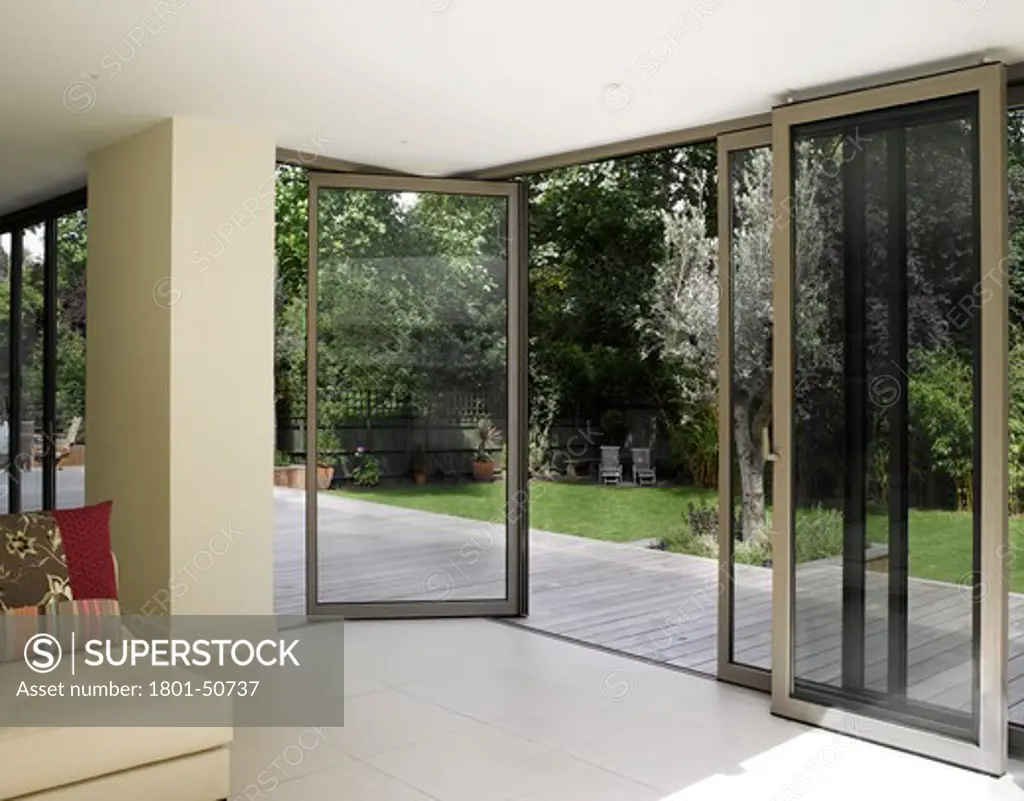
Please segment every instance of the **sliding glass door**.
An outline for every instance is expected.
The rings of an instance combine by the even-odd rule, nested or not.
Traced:
[[[309,613],[367,617],[519,614],[525,611],[527,556],[525,448],[525,284],[523,188],[520,184],[310,173],[310,262],[308,308],[307,577]]]
[[[773,117],[775,234],[774,420],[773,555],[774,609],[772,684],[774,712],[989,772],[1002,773],[1006,752],[1007,357],[1005,87],[1002,67],[987,66],[894,86],[778,108]]]

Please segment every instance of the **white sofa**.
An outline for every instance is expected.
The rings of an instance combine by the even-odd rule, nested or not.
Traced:
[[[230,776],[229,749],[233,735],[232,727],[74,727],[35,728],[17,727],[0,728],[0,799],[17,799],[27,801],[114,801],[142,799],[146,801],[215,801],[228,797]],[[0,709],[17,716],[21,705],[31,703],[31,699],[15,697],[21,680],[51,684],[67,680],[65,663],[48,676],[29,675],[23,663],[0,664]]]

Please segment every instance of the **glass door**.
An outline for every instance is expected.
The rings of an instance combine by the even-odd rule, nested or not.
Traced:
[[[307,334],[308,406],[306,484],[308,613],[368,617],[525,614],[528,541],[525,457],[525,188],[520,184],[381,176],[311,173]]]
[[[774,448],[778,451],[772,507],[774,608],[772,702],[773,712],[998,775],[1004,771],[1007,747],[1006,646],[1007,436],[1005,82],[1002,66],[992,65],[776,109],[773,116],[774,184],[775,228]]]
[[[772,237],[773,233],[771,128],[759,128],[718,137],[719,314],[719,528],[719,573],[721,589],[719,600],[718,675],[721,679],[767,691],[770,687],[772,595],[770,500],[772,453],[766,448],[772,414]]]

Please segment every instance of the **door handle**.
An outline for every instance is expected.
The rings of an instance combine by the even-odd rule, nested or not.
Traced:
[[[779,454],[772,449],[769,426],[764,426],[762,429],[762,449],[764,461],[769,462],[774,462],[779,460]]]

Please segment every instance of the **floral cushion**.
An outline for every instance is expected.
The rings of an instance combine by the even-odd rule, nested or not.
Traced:
[[[67,563],[60,527],[51,514],[30,512],[14,515],[0,515],[0,612],[17,608],[44,606],[51,603],[72,600]]]

